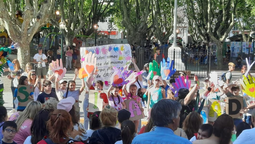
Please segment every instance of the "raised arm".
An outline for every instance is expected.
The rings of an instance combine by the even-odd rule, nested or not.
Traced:
[[[140,70],[137,65],[136,66],[135,60],[136,59],[132,58],[132,62],[134,66],[136,72],[140,72]],[[139,81],[142,81],[142,75],[139,75],[138,78]]]
[[[196,96],[195,93],[197,89],[197,84],[196,84],[187,95],[184,100],[184,105],[188,105],[192,99],[193,100]]]
[[[128,92],[126,88],[126,83],[123,87],[123,91],[125,96],[129,95],[128,94]]]
[[[85,83],[83,79],[81,79],[82,83],[82,85],[79,91],[79,93],[80,95],[83,91],[85,87]]]

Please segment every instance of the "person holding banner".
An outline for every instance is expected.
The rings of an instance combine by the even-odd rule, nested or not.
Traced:
[[[25,76],[21,76],[19,80],[18,88],[15,89],[14,94],[14,98],[17,99],[18,103],[17,107],[17,111],[22,111],[26,108],[26,104],[30,101],[33,100],[33,92],[31,92],[33,87],[32,86],[29,90],[26,86],[30,85],[28,83],[28,78]],[[25,97],[20,98],[22,93]],[[20,86],[25,86],[24,89]],[[18,95],[18,91],[19,93],[21,95]],[[19,100],[23,100],[21,101],[19,103]]]

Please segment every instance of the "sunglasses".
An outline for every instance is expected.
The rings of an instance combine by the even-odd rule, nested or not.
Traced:
[[[37,74],[34,73],[31,74],[32,76]]]
[[[18,131],[10,129],[5,129],[6,132],[11,133],[16,133]]]

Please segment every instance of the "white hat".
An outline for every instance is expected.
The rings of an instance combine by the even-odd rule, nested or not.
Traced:
[[[60,84],[64,83],[63,82],[67,83],[67,81],[62,79],[62,80],[59,81]]]
[[[160,77],[158,75],[154,75],[153,80],[154,82],[156,79],[160,80]]]
[[[67,110],[65,111],[69,112],[71,110],[75,102],[75,99],[72,97],[67,97],[67,98],[60,100],[60,101],[57,106],[57,109]]]

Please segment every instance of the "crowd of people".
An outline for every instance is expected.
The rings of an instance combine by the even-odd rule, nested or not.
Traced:
[[[200,83],[196,78],[189,88],[182,88],[177,89],[175,86],[176,81],[182,80],[188,83],[188,78],[182,73],[178,79],[163,79],[160,75],[149,73],[149,64],[145,64],[142,75],[137,74],[133,81],[121,86],[111,85],[106,96],[102,97],[103,101],[102,111],[97,111],[92,113],[88,112],[89,98],[89,91],[92,90],[104,91],[104,83],[99,80],[93,85],[92,77],[96,75],[93,73],[85,79],[81,79],[81,87],[76,89],[76,78],[79,73],[77,68],[75,71],[74,78],[69,80],[59,79],[59,76],[46,69],[47,56],[43,54],[40,48],[34,57],[34,61],[37,65],[36,71],[32,68],[31,64],[27,64],[24,72],[20,67],[18,60],[13,60],[14,68],[13,72],[9,67],[4,70],[11,72],[7,77],[11,80],[12,86],[11,86],[13,97],[13,108],[17,110],[8,117],[7,110],[4,106],[0,106],[0,138],[2,144],[60,144],[73,143],[80,144],[84,143],[95,144],[153,144],[157,143],[172,144],[187,144],[191,143],[198,144],[242,144],[251,144],[255,142],[254,138],[252,137],[255,123],[255,104],[251,103],[247,104],[247,98],[251,98],[247,94],[243,94],[240,90],[241,83],[232,80],[232,72],[235,68],[235,63],[228,63],[229,70],[221,76],[222,85],[216,86],[208,79]],[[242,112],[244,118],[233,118],[224,111],[213,120],[209,120],[205,121],[201,114],[202,108],[208,106],[208,98],[216,100],[223,101],[229,97],[244,97]],[[142,119],[134,120],[130,120],[134,111],[130,112],[127,107],[125,100],[134,100],[148,122],[143,127],[141,124]],[[28,95],[29,103],[25,106],[20,106],[17,94],[19,85],[33,85],[33,91]],[[72,52],[69,46],[66,53],[66,68],[71,68]],[[83,106],[84,124],[80,123],[80,96],[84,97]],[[141,71],[137,66],[133,58],[132,63],[136,73]],[[242,67],[242,75],[247,71],[247,67]],[[161,61],[156,54],[154,60]],[[199,91],[203,91],[200,95]]]

